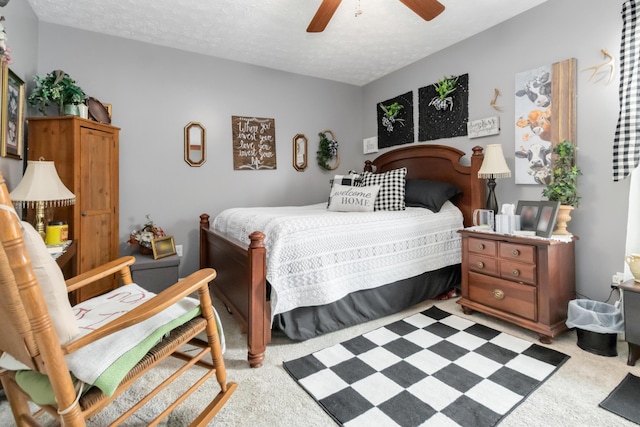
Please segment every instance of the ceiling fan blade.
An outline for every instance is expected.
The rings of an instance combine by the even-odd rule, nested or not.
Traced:
[[[429,21],[433,19],[443,12],[446,7],[436,0],[399,0],[414,12],[425,20]]]
[[[321,4],[313,18],[310,23],[306,31],[309,32],[322,32],[325,28],[331,19],[336,10],[340,4],[342,0],[323,0]]]

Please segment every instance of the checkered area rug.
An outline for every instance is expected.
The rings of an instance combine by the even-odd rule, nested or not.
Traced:
[[[570,357],[562,353],[509,335],[451,314],[436,307],[432,307],[422,312],[344,342],[295,360],[284,362],[284,368],[323,408],[340,426],[494,426],[557,370]]]

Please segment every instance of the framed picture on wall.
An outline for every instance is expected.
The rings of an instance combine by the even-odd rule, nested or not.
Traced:
[[[1,120],[0,155],[3,157],[10,157],[18,159],[22,159],[23,145],[24,119],[24,100],[25,82],[4,64],[1,68],[2,93],[1,114]]]

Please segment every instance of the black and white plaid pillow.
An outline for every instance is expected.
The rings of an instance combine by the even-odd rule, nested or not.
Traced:
[[[405,210],[405,180],[407,169],[403,167],[379,174],[375,174],[370,172],[364,172],[362,176],[362,186],[379,185],[381,186],[380,190],[375,201],[374,210],[388,210],[390,211]]]

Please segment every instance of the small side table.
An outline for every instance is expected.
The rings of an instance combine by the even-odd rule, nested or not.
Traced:
[[[63,275],[66,280],[77,275],[77,264],[76,260],[77,248],[77,241],[73,240],[65,249],[60,255],[55,258],[56,262],[59,266],[63,272]]]
[[[173,255],[154,260],[152,255],[133,254],[137,261],[130,267],[133,282],[151,292],[159,293],[178,281],[179,275],[180,256]]]
[[[626,281],[618,286],[623,293],[623,303],[625,331],[625,338],[628,344],[628,356],[627,365],[634,366],[640,355],[640,284],[632,279]]]

